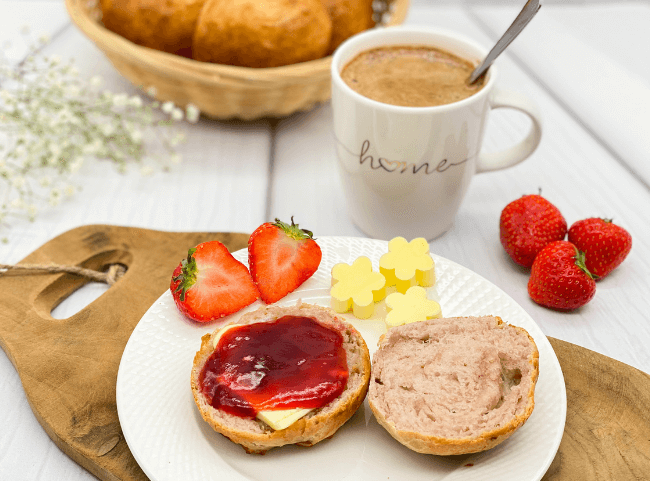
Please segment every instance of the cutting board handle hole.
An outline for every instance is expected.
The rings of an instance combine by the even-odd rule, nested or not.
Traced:
[[[71,317],[96,300],[111,287],[106,283],[94,281],[89,281],[84,284],[73,292],[56,306],[50,313],[51,317],[58,320],[62,320]],[[100,269],[101,272],[107,272],[110,265],[106,265],[104,269]],[[117,265],[121,265],[126,271],[128,267],[121,263]]]
[[[121,279],[111,286],[105,283],[88,279],[81,276],[70,274],[64,274],[44,288],[36,298],[34,304],[45,320],[49,317],[58,320],[62,320],[70,318],[88,306],[93,303],[101,303],[101,296],[113,287],[119,286]],[[77,265],[105,273],[111,265],[120,264],[127,272],[132,261],[132,255],[128,251],[113,250],[97,254]]]
[[[76,290],[53,309],[50,314],[52,318],[59,320],[66,319],[76,314],[97,299],[109,289],[110,285],[100,282],[92,281],[86,283]]]

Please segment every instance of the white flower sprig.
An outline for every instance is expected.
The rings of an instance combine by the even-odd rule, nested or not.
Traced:
[[[21,63],[11,64],[0,57],[0,230],[9,226],[13,216],[25,217],[33,221],[44,204],[57,205],[64,197],[73,195],[77,189],[72,178],[86,161],[93,159],[111,161],[121,173],[126,171],[129,164],[138,164],[143,175],[155,172],[154,165],[167,171],[170,165],[181,162],[181,156],[174,149],[186,136],[173,124],[186,118],[190,122],[197,122],[200,112],[191,104],[184,111],[170,102],[161,103],[143,99],[139,95],[116,94],[106,90],[100,91],[102,80],[99,76],[86,80],[82,79],[71,61],[63,64],[59,58],[36,55],[48,39],[42,38],[30,47],[27,55]]]

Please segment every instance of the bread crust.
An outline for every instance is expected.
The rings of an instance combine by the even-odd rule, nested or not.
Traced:
[[[314,410],[285,429],[276,431],[257,419],[243,419],[213,408],[201,391],[198,382],[200,372],[213,351],[212,340],[221,327],[214,332],[203,336],[200,349],[195,355],[191,376],[191,387],[195,402],[203,418],[213,429],[239,444],[249,453],[264,454],[268,449],[288,444],[297,444],[303,446],[311,446],[322,440],[330,437],[353,415],[364,400],[367,392],[371,369],[368,348],[360,333],[352,326],[340,318],[330,309],[308,304],[301,303],[290,307],[264,307],[242,316],[236,324],[246,324],[271,321],[286,315],[295,315],[312,317],[320,323],[336,329],[342,334],[347,357],[349,377],[347,386],[341,395],[324,407]]]
[[[332,30],[331,41],[327,53],[329,56],[345,40],[351,36],[366,30],[374,26],[372,0],[320,0],[327,9],[332,21]]]
[[[200,61],[229,65],[258,68],[277,67],[317,59],[324,56],[329,46],[332,32],[332,22],[324,6],[317,0],[269,0],[262,2],[255,0],[208,0],[201,12],[193,38],[193,58]]]
[[[200,13],[206,0],[99,0],[102,12],[102,22],[106,28],[139,45],[191,58],[192,39]]]
[[[375,400],[374,385],[376,360],[386,342],[386,334],[381,337],[378,343],[379,347],[373,358],[373,371],[372,376],[373,382],[370,386],[370,392],[368,397],[369,405],[378,422],[382,426],[398,441],[407,447],[419,453],[441,455],[454,455],[480,452],[494,447],[503,442],[525,423],[532,413],[534,408],[534,392],[539,373],[539,353],[533,339],[525,329],[504,323],[501,318],[494,316],[497,321],[496,329],[513,329],[526,335],[531,345],[531,352],[527,361],[530,367],[530,386],[527,393],[527,401],[524,411],[520,414],[513,417],[504,425],[498,428],[482,432],[478,435],[459,438],[449,438],[430,435],[410,430],[399,429],[388,417]],[[437,322],[435,320],[424,322]]]

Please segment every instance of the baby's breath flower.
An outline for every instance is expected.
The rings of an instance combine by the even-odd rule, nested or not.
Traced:
[[[56,56],[44,57],[38,52],[50,38],[42,37],[31,45],[25,59],[18,65],[6,63],[4,54],[0,52],[0,167],[0,229],[9,225],[7,220],[19,214],[33,221],[46,204],[56,206],[79,190],[72,177],[87,162],[94,160],[106,160],[112,162],[118,172],[126,172],[129,165],[138,164],[142,175],[151,175],[157,163],[164,172],[182,159],[173,148],[184,140],[184,134],[176,130],[173,122],[187,117],[188,121],[197,121],[199,114],[198,109],[189,107],[184,111],[168,101],[163,103],[136,95],[100,90],[103,80],[98,74],[84,81],[76,67]],[[153,86],[145,91],[154,98],[157,93]]]
[[[53,206],[54,206],[58,205],[61,199],[61,193],[60,189],[56,188],[52,188],[50,192],[49,199],[49,204]]]
[[[186,110],[186,116],[187,120],[191,123],[196,123],[199,119],[200,114],[200,110],[194,105],[190,103],[190,104],[187,105]]]
[[[142,107],[143,105],[142,97],[135,95],[129,99],[129,102],[130,106],[137,109]]]
[[[173,102],[169,101],[167,101],[162,104],[161,109],[164,113],[169,114],[173,111],[175,107]]]
[[[174,147],[182,143],[186,140],[185,134],[182,132],[178,132],[169,140],[169,144],[173,147]]]
[[[174,108],[171,113],[171,118],[174,120],[179,121],[183,119],[184,115],[183,111],[179,108]]]
[[[122,93],[114,95],[112,101],[114,106],[118,107],[122,107],[128,104],[129,99],[127,95],[128,94]]]
[[[31,204],[26,207],[28,218],[30,221],[34,221],[38,212],[38,208],[35,204]]]
[[[75,85],[71,85],[66,87],[66,89],[65,94],[70,97],[74,97],[80,94],[80,88]]]
[[[131,138],[132,141],[138,144],[142,142],[143,136],[142,132],[138,129],[133,129],[129,130],[129,134]]]
[[[70,162],[69,166],[70,172],[75,173],[79,171],[79,170],[82,166],[84,161],[83,157],[79,156],[74,158],[72,162]]]
[[[22,189],[25,185],[25,178],[21,176],[16,176],[12,178],[12,186],[17,189]]]
[[[115,131],[115,127],[114,125],[110,123],[105,123],[107,124],[103,124],[100,128],[104,135],[104,136],[108,137],[114,133]]]

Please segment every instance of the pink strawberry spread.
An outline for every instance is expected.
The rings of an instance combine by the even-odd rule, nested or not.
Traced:
[[[348,378],[347,362],[341,333],[319,323],[314,318],[288,315],[270,322],[262,322],[244,325],[226,331],[219,340],[216,348],[206,363],[199,377],[199,385],[213,407],[240,417],[254,417],[260,411],[300,408],[312,409],[325,406],[341,394],[345,388]]]
[[[535,369],[536,346],[524,331],[497,325],[496,317],[479,317],[437,319],[404,325],[389,329],[373,359],[373,374],[368,397],[399,430],[420,432],[424,434],[448,438],[462,438],[504,426],[510,418],[524,413],[531,388],[531,370]]]

